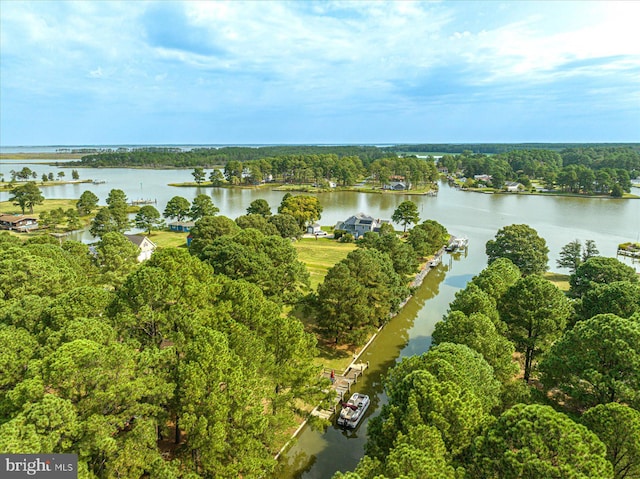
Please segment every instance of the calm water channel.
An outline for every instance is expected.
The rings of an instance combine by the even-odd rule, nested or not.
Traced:
[[[389,323],[361,358],[371,364],[356,389],[372,396],[372,404],[364,421],[355,432],[346,432],[332,426],[322,433],[305,428],[283,459],[277,477],[300,478],[329,478],[337,471],[352,470],[363,455],[368,419],[377,413],[386,400],[382,387],[382,380],[388,369],[402,357],[422,353],[429,349],[434,324],[442,317],[455,293],[486,265],[485,244],[503,226],[516,223],[528,223],[546,240],[550,250],[550,270],[565,272],[554,265],[560,248],[573,239],[594,239],[602,255],[615,256],[618,243],[640,240],[640,200],[589,199],[508,195],[491,195],[461,192],[442,185],[438,197],[432,197],[344,192],[323,193],[318,196],[324,209],[320,224],[331,225],[357,212],[364,212],[379,218],[389,218],[398,204],[407,199],[417,202],[421,219],[434,219],[444,225],[453,235],[469,237],[469,250],[465,256],[445,256],[444,263],[431,272],[416,294],[399,315]],[[284,193],[270,190],[168,187],[166,183],[192,181],[191,170],[79,169],[81,179],[103,179],[104,184],[76,184],[42,188],[46,198],[78,198],[84,190],[94,191],[103,205],[110,189],[117,188],[124,190],[130,200],[141,199],[157,200],[157,209],[162,212],[168,200],[177,194],[190,200],[200,193],[211,195],[221,214],[233,218],[244,214],[251,201],[262,197],[276,210]],[[11,169],[19,169],[25,164],[2,162],[0,169],[7,178]],[[57,167],[28,164],[39,174],[60,171]],[[8,192],[0,190],[0,202],[8,199]],[[90,236],[86,233],[75,239],[90,240]],[[70,177],[70,169],[64,168],[66,175]],[[640,271],[640,264],[635,262],[634,267]]]

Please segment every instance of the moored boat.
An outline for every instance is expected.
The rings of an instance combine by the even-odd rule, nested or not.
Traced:
[[[342,408],[337,421],[338,425],[349,428],[356,428],[363,418],[365,413],[369,406],[370,400],[369,396],[364,394],[354,393],[346,403],[342,403]]]

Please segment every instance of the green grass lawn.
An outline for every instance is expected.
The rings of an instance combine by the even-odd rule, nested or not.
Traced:
[[[163,231],[152,231],[152,233],[148,238],[159,247],[186,247],[186,240],[189,233],[161,230]]]
[[[569,283],[570,275],[563,274],[551,272],[544,273],[544,277],[557,286],[561,291],[565,292],[569,291],[570,285]]]
[[[352,243],[340,243],[332,239],[326,238],[304,238],[294,243],[299,258],[306,266],[310,274],[311,286],[315,291],[322,281],[331,267],[346,257],[349,252],[356,249],[356,245]]]

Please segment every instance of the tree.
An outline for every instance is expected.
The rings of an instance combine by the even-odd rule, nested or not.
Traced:
[[[574,273],[582,261],[582,245],[580,241],[576,239],[562,247],[562,248],[559,254],[559,258],[556,262],[557,266],[561,268],[565,268],[569,269],[571,273]]]
[[[101,240],[96,247],[97,251],[96,262],[103,276],[108,284],[119,285],[125,281],[128,274],[132,272],[137,266],[137,257],[139,253],[139,248],[130,241],[122,234],[118,232],[108,232],[102,236]]]
[[[525,224],[515,225],[506,226],[499,230],[496,235],[495,240],[488,241],[486,245],[486,252],[489,264],[502,257],[510,259],[520,270],[524,276],[539,273],[543,273],[547,270],[548,256],[549,250],[544,239],[538,236],[537,232],[532,228]]]
[[[570,293],[577,298],[583,296],[586,292],[600,284],[610,283],[618,281],[628,281],[634,283],[638,282],[638,276],[635,272],[635,269],[623,263],[615,258],[603,257],[598,256],[589,259],[579,266],[575,273],[570,278]]]
[[[488,428],[484,434],[476,439],[473,448],[473,456],[468,472],[473,477],[480,477],[508,479],[523,478],[538,478],[559,479],[567,477],[587,479],[607,479],[612,477],[612,466],[605,458],[606,450],[604,444],[589,430],[548,406],[518,404],[502,414],[494,424]]]
[[[106,200],[111,217],[117,227],[117,231],[122,232],[126,231],[130,225],[128,214],[128,203],[127,197],[123,190],[117,189],[111,189]]]
[[[60,181],[63,181],[61,180],[65,177],[65,173],[63,171],[59,171],[57,174],[59,182]]]
[[[46,173],[43,173],[41,179],[43,183],[47,182],[48,181],[48,177]]]
[[[288,214],[294,217],[302,230],[307,224],[315,222],[321,218],[322,208],[317,197],[305,195],[285,196],[278,210],[278,213],[283,214]]]
[[[403,231],[406,233],[407,225],[414,224],[418,223],[419,219],[419,215],[417,205],[412,201],[402,201],[393,213],[391,218],[393,222],[400,224],[404,227]]]
[[[78,180],[79,178],[79,174],[77,170],[73,169],[72,172],[72,179],[74,180]]]
[[[81,194],[80,198],[76,204],[77,211],[81,216],[85,216],[91,214],[93,210],[98,206],[99,199],[92,191],[86,190]]]
[[[599,255],[599,251],[597,248],[595,241],[589,239],[585,241],[582,256],[582,262],[584,262],[591,258]]]
[[[266,235],[276,235],[281,236],[276,226],[270,222],[264,216],[257,214],[248,214],[237,217],[235,221],[241,229],[254,228]]]
[[[136,215],[135,220],[135,225],[139,228],[145,230],[150,235],[153,228],[158,226],[161,220],[161,216],[158,210],[154,206],[150,205],[143,205],[140,209]]]
[[[261,215],[266,217],[271,216],[271,209],[267,201],[263,199],[257,199],[252,201],[247,209],[247,215],[256,214]]]
[[[276,214],[268,217],[268,221],[276,227],[280,236],[284,238],[300,238],[302,235],[302,230],[296,220],[291,215],[287,214]]]
[[[14,187],[10,192],[12,196],[8,199],[16,206],[19,206],[23,214],[25,213],[25,209],[28,208],[30,213],[33,214],[33,206],[44,203],[44,197],[41,192],[41,191],[34,182],[28,182],[26,184]]]
[[[638,320],[621,318],[612,314],[602,314],[585,321],[580,321],[557,342],[545,356],[540,366],[543,384],[548,387],[556,387],[567,394],[581,405],[590,406],[612,402],[625,402],[637,408],[640,406],[640,324]]]
[[[366,332],[385,323],[391,311],[395,310],[402,299],[406,296],[407,292],[395,270],[389,256],[373,249],[356,249],[348,254],[346,258],[331,268],[324,281],[318,288],[318,321],[326,336],[335,339],[336,343],[342,341],[361,342],[366,336]]]
[[[223,173],[218,169],[214,169],[210,174],[209,179],[212,184],[212,186],[217,187],[221,187],[225,180]]]
[[[472,279],[471,283],[477,286],[483,291],[496,301],[500,300],[504,293],[521,278],[521,272],[508,258],[498,258]]]
[[[206,176],[204,169],[200,167],[197,167],[193,170],[192,175],[196,183],[199,185],[205,180]]]
[[[197,221],[191,231],[192,241],[190,249],[191,253],[197,256],[201,254],[205,247],[211,245],[214,240],[225,235],[232,235],[240,231],[240,227],[231,219],[225,216],[205,216]]]
[[[178,196],[173,196],[168,202],[162,215],[166,218],[176,218],[177,221],[181,221],[190,214],[190,203],[186,198]]]
[[[575,307],[578,318],[583,320],[588,319],[599,314],[611,313],[623,318],[629,318],[635,313],[640,311],[640,283],[634,283],[627,281],[618,281],[611,283],[598,285],[585,293],[581,301]]]
[[[605,444],[607,451],[607,458],[613,466],[614,472],[614,479],[640,478],[640,412],[625,405],[617,403],[602,404],[588,410],[581,418],[581,423],[597,435],[600,440]]]
[[[561,336],[571,312],[571,305],[565,295],[554,284],[536,274],[521,279],[508,290],[499,302],[500,318],[507,324],[507,337],[515,343],[516,350],[524,354],[524,381],[528,383],[535,358],[542,352],[546,351],[553,342]]]
[[[108,207],[100,208],[92,221],[89,230],[92,236],[100,238],[105,234],[111,232],[119,232],[118,226]]]
[[[65,211],[66,220],[67,224],[67,230],[78,230],[82,227],[77,209],[70,208]]]
[[[518,367],[512,358],[515,349],[513,343],[497,331],[493,322],[487,317],[480,313],[472,313],[469,317],[459,311],[453,311],[442,320],[436,324],[432,337],[433,344],[437,345],[445,342],[463,344],[482,354],[487,363],[493,367],[495,378],[504,383],[510,381],[518,371]]]
[[[395,272],[402,276],[413,274],[418,270],[418,263],[415,251],[411,245],[402,241],[394,234],[381,235],[371,232],[367,232],[358,242],[359,246],[367,248],[372,248],[387,254],[392,260]]]
[[[214,205],[212,200],[210,196],[203,194],[199,194],[194,198],[189,212],[189,216],[193,221],[197,221],[197,220],[206,216],[215,216],[219,212],[219,208]]]

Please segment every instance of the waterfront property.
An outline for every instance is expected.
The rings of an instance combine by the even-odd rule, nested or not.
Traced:
[[[4,214],[0,213],[0,229],[8,230],[12,230],[21,232],[25,232],[33,230],[38,229],[39,226],[36,217],[22,215],[18,215]]]
[[[363,213],[359,213],[350,217],[346,220],[336,224],[335,229],[339,230],[343,230],[351,234],[356,238],[358,238],[368,232],[379,232],[381,225],[390,221],[377,219]]]
[[[140,250],[139,254],[137,258],[138,262],[142,262],[149,259],[157,247],[148,237],[140,235],[125,235],[130,242],[137,246]]]
[[[190,221],[175,221],[177,222],[173,222],[168,225],[170,230],[172,231],[179,232],[188,232],[194,227],[195,223],[196,222]]]

